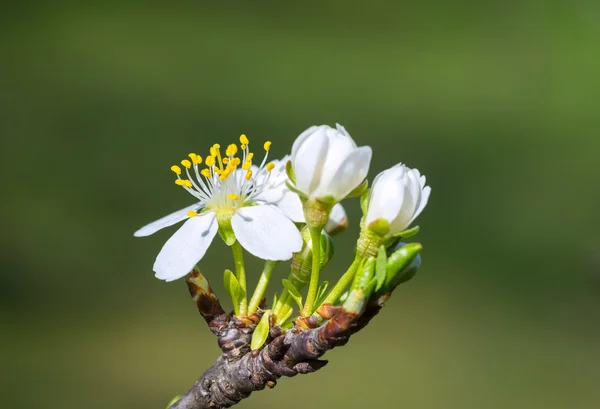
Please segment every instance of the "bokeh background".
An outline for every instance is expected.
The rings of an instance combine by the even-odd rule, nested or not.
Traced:
[[[424,261],[420,274],[399,290],[379,317],[345,347],[329,352],[330,365],[319,373],[282,380],[274,390],[259,392],[238,406],[244,408],[364,407],[445,409],[544,408],[600,408],[600,195],[598,182],[600,145],[600,8],[597,2],[360,2],[196,2],[188,4],[136,5],[110,1],[98,6],[67,3],[6,2],[0,17],[0,166],[2,173],[0,228],[0,407],[64,409],[163,408],[174,395],[184,392],[219,353],[214,339],[195,310],[183,280],[167,284],[154,278],[151,268],[155,255],[174,228],[140,240],[131,234],[142,225],[190,203],[191,198],[174,185],[169,167],[191,151],[205,152],[212,143],[228,144],[244,132],[256,143],[271,139],[276,157],[287,153],[295,136],[312,124],[344,124],[359,144],[369,144],[375,149],[370,177],[400,161],[423,171],[433,189],[430,203],[419,220]],[[336,241],[338,255],[323,274],[331,281],[347,266],[358,231],[359,207],[356,200],[346,202],[352,227]],[[233,265],[227,247],[217,241],[200,265],[222,295],[221,271]],[[251,285],[255,284],[260,263],[251,262]],[[281,266],[276,274],[287,276],[287,267]]]

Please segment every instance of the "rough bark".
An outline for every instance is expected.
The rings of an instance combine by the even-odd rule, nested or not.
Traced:
[[[315,328],[310,328],[314,322],[308,321],[284,333],[279,327],[272,328],[263,349],[251,351],[250,346],[253,331],[260,319],[260,313],[249,317],[240,318],[225,313],[207,282],[198,272],[194,271],[188,278],[187,282],[191,293],[201,314],[207,322],[211,330],[217,337],[222,353],[215,363],[204,373],[188,391],[169,407],[169,409],[217,409],[229,407],[249,396],[252,392],[275,386],[278,379],[317,371],[327,364],[326,360],[318,359],[330,349],[347,343],[350,335],[363,329],[379,311],[389,296],[385,294],[368,303],[361,314],[350,312],[340,307],[326,306],[320,311],[326,320],[323,324]]]

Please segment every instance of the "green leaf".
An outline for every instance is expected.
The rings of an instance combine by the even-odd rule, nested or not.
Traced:
[[[410,243],[394,251],[387,260],[387,274],[385,283],[385,287],[388,289],[398,284],[397,279],[402,272],[408,267],[417,256],[422,249],[422,245],[419,243]]]
[[[349,193],[346,197],[347,198],[351,198],[359,196],[361,196],[365,191],[368,187],[368,180],[366,179],[361,184]]]
[[[296,182],[296,180],[295,173],[294,173],[291,161],[289,159],[285,166],[285,168],[287,175],[291,182],[295,184]]]
[[[170,408],[173,404],[177,402],[181,397],[181,395],[178,395],[174,397],[169,403],[166,407],[166,409]]]
[[[384,246],[381,246],[377,255],[375,272],[376,286],[375,291],[377,291],[384,285],[387,274],[387,256],[386,251]]]
[[[270,328],[270,322],[271,310],[267,310],[263,315],[259,323],[256,327],[252,335],[251,346],[251,350],[257,350],[261,348],[264,344],[269,334]]]
[[[282,279],[282,283],[283,285],[288,291],[291,297],[295,300],[298,305],[299,309],[301,310],[303,309],[302,302],[302,297],[299,292],[297,288],[288,280],[286,279]]]
[[[275,292],[273,297],[273,301],[272,305],[274,308],[277,304],[278,300],[278,296],[277,292]]]
[[[286,321],[289,319],[293,312],[293,310],[291,307],[287,312],[285,316],[278,320],[277,325],[284,327],[286,325]]]
[[[321,298],[324,296],[325,292],[327,289],[329,284],[328,281],[323,281],[318,288],[317,293],[317,295],[315,305],[320,305]]]
[[[239,313],[239,306],[240,302],[244,295],[244,291],[241,286],[234,273],[231,270],[227,269],[224,272],[224,285],[232,301],[236,315],[240,314]]]

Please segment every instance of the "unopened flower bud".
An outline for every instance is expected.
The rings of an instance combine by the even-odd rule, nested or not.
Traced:
[[[303,246],[301,251],[293,254],[291,268],[291,279],[301,285],[305,285],[309,282],[312,264],[312,241],[310,235],[310,230],[307,226],[302,229],[301,234],[303,241]],[[321,270],[326,266],[333,256],[334,252],[334,247],[332,238],[324,231],[321,232],[321,249],[320,253],[321,263]]]

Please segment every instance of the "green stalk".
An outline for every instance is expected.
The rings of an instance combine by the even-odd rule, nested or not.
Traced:
[[[239,309],[240,311],[239,315],[243,316],[247,316],[247,303],[246,282],[246,278],[242,247],[237,240],[236,240],[231,247],[233,255],[235,265],[235,269],[236,277],[239,281],[240,285],[244,292],[244,295],[240,303]]]
[[[301,316],[306,317],[311,315],[313,311],[313,305],[315,301],[319,285],[320,261],[321,239],[321,227],[317,228],[311,227],[310,230],[312,245],[312,268],[306,301]]]
[[[352,283],[353,279],[362,259],[361,255],[356,255],[354,261],[348,269],[338,281],[320,305],[329,304],[334,305],[347,287]]]
[[[258,309],[261,300],[267,288],[270,279],[274,269],[278,263],[277,261],[266,261],[264,268],[257,285],[253,295],[249,303],[248,310],[248,315],[254,314]]]

